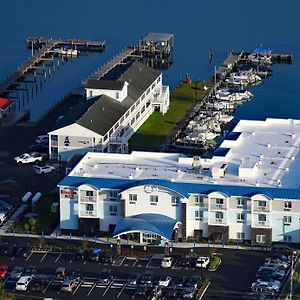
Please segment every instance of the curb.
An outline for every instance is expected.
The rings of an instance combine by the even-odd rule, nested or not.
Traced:
[[[199,300],[201,300],[209,286],[210,286],[210,282],[209,282],[202,292],[198,299]]]
[[[209,272],[213,272],[217,270],[217,269],[221,263],[222,261],[220,257],[218,263],[214,269],[210,270],[208,269]]]

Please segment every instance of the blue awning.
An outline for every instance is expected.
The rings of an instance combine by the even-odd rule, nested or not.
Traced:
[[[148,214],[141,214],[133,216],[123,218],[118,222],[114,231],[114,236],[125,234],[131,232],[143,232],[156,234],[171,241],[173,232],[175,226],[178,221],[166,216],[158,214]]]
[[[261,48],[257,48],[253,51],[256,53],[261,54],[271,54],[272,52],[272,50],[268,49]]]

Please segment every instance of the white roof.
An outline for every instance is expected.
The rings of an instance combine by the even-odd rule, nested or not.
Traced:
[[[232,131],[241,134],[233,140],[225,139],[219,148],[231,148],[228,152],[221,156],[214,156],[210,159],[189,158],[179,154],[169,153],[133,152],[129,154],[94,153],[88,153],[68,176],[77,176],[99,178],[119,178],[146,179],[151,178],[172,180],[178,182],[205,183],[217,183],[227,185],[257,186],[291,188],[299,188],[300,166],[300,158],[298,154],[300,145],[300,120],[268,119],[264,121],[257,121],[241,120]],[[212,169],[224,167],[226,163],[225,177],[220,178],[212,178]]]
[[[74,124],[71,124],[53,131],[49,132],[48,131],[48,135],[57,135],[72,136],[76,136],[95,137],[101,137],[101,135],[100,135],[95,132],[80,125],[76,123],[72,123]]]

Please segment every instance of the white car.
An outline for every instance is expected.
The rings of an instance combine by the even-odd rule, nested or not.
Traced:
[[[44,144],[49,142],[49,136],[47,135],[39,135],[35,140],[35,142],[40,144]]]
[[[55,170],[55,167],[50,165],[38,166],[40,165],[34,165],[33,170],[34,168],[34,173],[37,174],[45,174],[50,173]]]
[[[164,257],[161,263],[161,267],[166,268],[170,268],[172,265],[172,261],[173,261],[172,257]]]
[[[271,279],[268,281],[264,281],[259,279],[254,283],[252,283],[251,287],[252,291],[259,291],[262,289],[267,290],[271,293],[275,293],[278,292],[281,286],[281,282],[276,280]]]
[[[287,269],[289,266],[290,265],[286,262],[284,262],[277,258],[274,259],[270,258],[266,258],[265,261],[264,265],[266,266],[275,267],[281,269]]]
[[[20,277],[16,284],[16,290],[26,291],[30,282],[32,279],[32,277],[30,276],[23,276],[21,277]]]
[[[30,153],[25,153],[21,155],[14,158],[15,162],[18,164],[25,164],[38,162],[42,162],[45,157],[45,154],[43,154],[36,152],[32,152]]]
[[[201,257],[198,257],[197,261],[196,262],[196,267],[201,268],[206,268],[208,265],[210,261],[210,258],[205,256]]]
[[[159,281],[158,285],[163,287],[167,287],[169,284],[172,278],[169,276],[162,276],[159,280]]]

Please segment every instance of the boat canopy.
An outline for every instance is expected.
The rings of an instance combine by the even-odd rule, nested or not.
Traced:
[[[261,54],[271,54],[272,52],[273,51],[269,49],[257,48],[254,50],[254,53]]]

